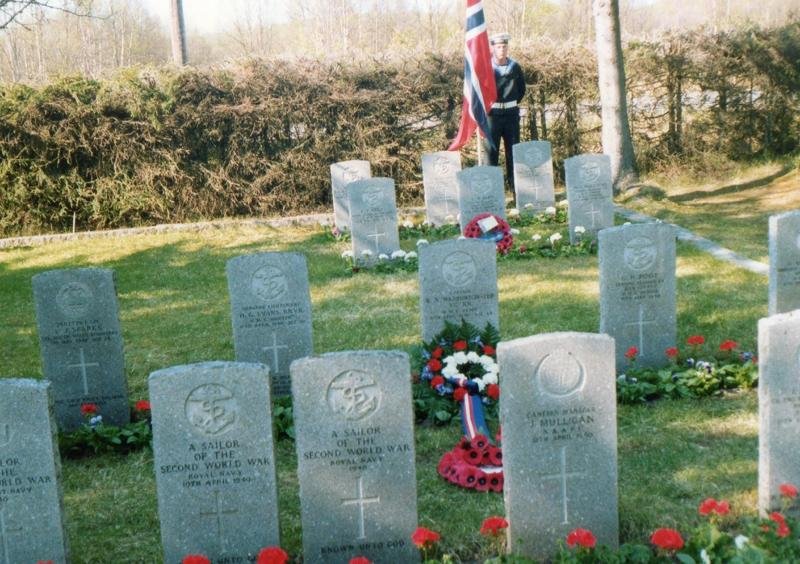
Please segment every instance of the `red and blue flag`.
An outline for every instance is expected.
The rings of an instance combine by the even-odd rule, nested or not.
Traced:
[[[477,127],[488,140],[492,144],[488,121],[488,113],[497,96],[491,55],[483,8],[482,0],[467,0],[465,35],[465,63],[462,113],[459,131],[447,150],[457,150],[466,144]]]

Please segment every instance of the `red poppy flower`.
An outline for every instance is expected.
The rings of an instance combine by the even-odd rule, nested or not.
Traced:
[[[150,411],[151,409],[151,405],[149,401],[147,400],[139,400],[135,403],[134,407],[135,411],[141,412],[144,411]]]
[[[470,448],[471,446],[471,440],[465,436],[462,436],[458,443],[456,448],[463,449]]]
[[[678,356],[679,352],[678,348],[674,347],[668,347],[665,352],[666,356],[672,359]]]
[[[432,358],[439,359],[443,356],[444,351],[442,347],[438,346],[431,351],[431,354]]]
[[[667,528],[661,528],[652,533],[650,540],[652,544],[664,550],[671,551],[676,551],[684,547],[684,542],[679,532],[673,529]]]
[[[480,450],[484,450],[489,444],[489,440],[486,436],[481,434],[477,434],[472,440],[471,443],[473,447]]]
[[[488,456],[488,464],[495,466],[502,466],[502,449],[498,447],[494,446],[489,446],[487,450]]]
[[[372,564],[372,561],[371,561],[365,557],[359,556],[351,559],[350,558],[349,564]]]
[[[185,556],[182,560],[182,564],[211,564],[211,560],[205,556],[200,554],[191,554]]]
[[[432,358],[428,361],[427,366],[431,371],[435,373],[441,371],[442,367],[442,365],[441,361],[435,358]]]
[[[479,464],[482,460],[483,456],[483,451],[471,447],[469,448],[461,450],[462,460],[463,460],[473,465]]]
[[[573,547],[578,546],[586,548],[595,548],[597,540],[594,534],[589,530],[580,528],[576,528],[567,535],[566,542],[569,547]]]
[[[453,454],[450,452],[446,452],[441,458],[437,466],[437,470],[438,474],[444,477],[448,475],[450,468],[453,463]]]
[[[476,480],[475,487],[476,491],[485,492],[489,490],[490,486],[488,478],[486,474],[482,470],[478,469],[478,475]]]
[[[425,549],[439,541],[441,537],[440,534],[424,527],[417,527],[411,537],[412,542],[420,549]]]
[[[464,465],[464,467],[460,469],[459,475],[459,479],[458,484],[463,487],[468,488],[474,488],[476,485],[478,477],[478,473],[481,472],[477,467],[468,465]]]
[[[489,384],[487,387],[487,396],[495,400],[498,400],[500,395],[500,387],[496,384]]]
[[[718,501],[712,498],[708,498],[701,503],[698,508],[698,513],[701,515],[706,516],[714,513],[721,516],[728,514],[730,510],[730,504],[726,501]]]
[[[483,352],[485,355],[489,355],[491,356],[495,354],[497,350],[493,347],[489,345],[484,345],[483,348]]]
[[[493,516],[485,519],[482,524],[480,530],[480,534],[490,536],[498,536],[504,529],[508,528],[509,524],[505,518],[498,516]]]
[[[638,348],[634,346],[632,346],[625,352],[625,357],[630,360],[633,360],[638,356],[639,352]]]
[[[433,389],[440,385],[444,384],[445,380],[442,376],[436,376],[431,379],[430,385]]]
[[[453,343],[453,349],[456,351],[462,351],[467,349],[468,345],[467,341],[463,340],[458,340]]]
[[[93,403],[85,403],[80,406],[81,413],[85,416],[94,415],[99,411],[99,407]]]
[[[284,550],[276,546],[261,549],[257,557],[256,564],[286,564],[289,559],[289,555]]]
[[[695,346],[704,344],[705,342],[705,338],[701,335],[693,335],[687,338],[687,344],[691,346]]]
[[[725,340],[720,344],[719,349],[721,351],[731,351],[737,348],[738,348],[738,343],[732,340]]]
[[[489,482],[490,490],[494,492],[501,492],[503,489],[504,481],[504,477],[502,473],[493,473],[489,475]]]
[[[467,389],[459,387],[454,390],[453,395],[454,400],[459,402],[462,401],[467,393]]]
[[[798,497],[798,488],[790,483],[784,483],[779,486],[781,496],[792,499]]]

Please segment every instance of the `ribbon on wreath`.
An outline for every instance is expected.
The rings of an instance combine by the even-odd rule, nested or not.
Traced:
[[[478,435],[482,435],[486,437],[491,437],[485,419],[482,400],[480,395],[472,395],[467,391],[464,395],[461,401],[461,414],[462,426],[465,436],[472,440]]]

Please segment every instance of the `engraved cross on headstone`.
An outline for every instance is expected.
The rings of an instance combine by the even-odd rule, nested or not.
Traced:
[[[358,539],[361,540],[366,538],[365,529],[365,523],[364,506],[367,504],[376,503],[380,503],[380,497],[364,497],[363,477],[359,476],[357,485],[358,489],[358,497],[351,499],[342,499],[342,506],[354,505],[358,505],[359,509],[359,534]]]
[[[23,532],[23,528],[19,526],[14,527],[7,523],[5,515],[3,511],[0,511],[0,546],[2,549],[3,560],[1,564],[14,564],[10,557],[10,543],[8,537],[12,534],[19,534]]]
[[[586,216],[587,215],[591,216],[592,223],[590,228],[595,228],[597,225],[596,215],[602,215],[602,209],[596,208],[594,203],[592,203],[590,211],[586,212]]]
[[[85,353],[83,347],[81,346],[79,355],[80,359],[80,363],[67,365],[68,368],[80,368],[81,371],[84,394],[89,394],[87,368],[92,367],[98,367],[101,365],[95,362],[87,363],[85,359]]]
[[[435,203],[444,203],[444,212],[445,216],[450,215],[450,205],[451,199],[448,187],[442,184],[437,186],[436,189],[437,196],[431,200]]]
[[[569,523],[568,508],[568,492],[567,494],[568,479],[576,477],[585,477],[585,472],[567,472],[566,450],[567,446],[562,446],[560,452],[560,471],[556,474],[542,475],[541,478],[548,480],[556,479],[560,481],[561,488],[562,512],[563,520],[561,524],[565,525]]]
[[[262,351],[272,351],[273,363],[269,365],[273,375],[277,373],[279,369],[279,349],[286,349],[290,348],[286,345],[277,345],[277,335],[274,331],[272,334],[272,340],[273,342],[271,346],[266,346],[262,348]]]
[[[374,238],[374,250],[375,254],[379,254],[379,247],[378,240],[382,237],[386,236],[386,232],[380,233],[378,232],[377,225],[374,230],[375,232],[366,236],[369,238]]]
[[[643,331],[644,325],[656,324],[656,320],[652,319],[647,321],[644,320],[644,305],[639,303],[638,320],[634,322],[630,322],[625,324],[626,327],[631,326],[638,326],[638,349],[639,355],[644,355],[644,336]]]
[[[216,517],[217,538],[221,551],[225,553],[225,544],[223,540],[223,536],[222,517],[225,515],[231,515],[236,514],[240,511],[237,509],[223,509],[219,490],[214,490],[214,510],[199,513],[200,516],[205,517]]]

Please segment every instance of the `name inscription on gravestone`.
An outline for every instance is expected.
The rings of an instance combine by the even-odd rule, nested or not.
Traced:
[[[84,268],[50,271],[35,275],[32,279],[44,377],[52,382],[56,419],[61,429],[66,431],[79,427],[84,421],[79,407],[85,403],[98,404],[105,423],[120,425],[129,422],[130,416],[124,367],[123,348],[113,271],[106,269]]]
[[[55,426],[50,404],[50,383],[33,380],[32,379],[0,379],[0,563],[36,562],[46,558],[60,564],[66,564],[68,557],[59,477],[60,461],[55,436]]]
[[[482,330],[488,322],[497,328],[499,324],[495,245],[489,241],[469,239],[445,241],[419,247],[420,302],[423,340],[428,341],[443,329],[446,321],[458,324],[463,319]]]
[[[293,360],[313,353],[311,307],[306,258],[301,253],[260,253],[232,258],[226,266],[231,305],[236,360],[242,362],[260,362],[269,366],[273,384],[272,389],[274,396],[290,395],[289,365]]]
[[[412,419],[410,409],[410,384],[399,375],[408,368],[408,357],[401,353],[367,352],[361,353],[335,353],[295,361],[291,367],[296,427],[296,442],[303,528],[304,562],[347,562],[355,556],[364,556],[376,561],[416,561],[417,553],[409,539],[416,525],[416,494]]]
[[[251,562],[262,547],[279,544],[276,487],[268,370],[264,365],[232,362],[209,362],[192,365],[172,367],[152,373],[149,380],[153,419],[154,462],[165,563],[178,563],[188,553],[203,553],[214,561],[228,563]]]

